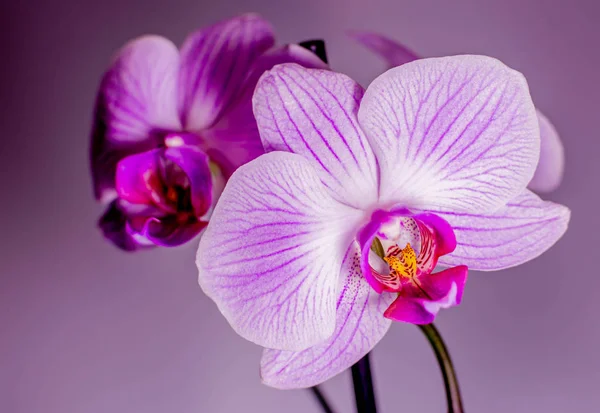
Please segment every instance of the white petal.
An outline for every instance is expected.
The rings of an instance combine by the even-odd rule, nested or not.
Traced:
[[[388,293],[378,294],[374,292],[364,279],[360,271],[360,259],[359,250],[354,243],[344,263],[343,272],[345,276],[341,280],[341,292],[338,298],[336,328],[332,336],[327,340],[301,352],[282,351],[265,349],[261,363],[261,376],[264,383],[270,386],[283,389],[310,387],[321,383],[347,369],[370,351],[383,337],[391,325],[391,321],[383,317],[383,313],[397,295]]]
[[[371,149],[357,122],[356,116],[363,91],[362,87],[345,75],[318,69],[307,69],[295,64],[284,64],[277,66],[265,74],[259,82],[254,97],[254,110],[263,143],[267,151],[279,150],[300,154],[313,163],[321,178],[333,197],[343,203],[359,208],[368,208],[377,200],[377,166]]]
[[[409,207],[426,209],[437,208],[448,211],[490,211],[498,208],[523,191],[533,175],[538,160],[540,143],[537,118],[524,77],[495,59],[482,56],[454,56],[450,57],[417,60],[389,70],[375,80],[366,91],[358,115],[360,123],[367,135],[379,162],[381,179],[380,185],[381,201],[401,203]]]
[[[310,163],[299,155],[281,152],[274,152],[262,156],[240,168],[233,174],[223,192],[200,243],[197,256],[200,285],[207,295],[213,299],[237,333],[247,339],[265,347],[292,350],[302,350],[329,337],[334,329],[338,281],[342,262],[362,214],[335,201],[327,193]]]
[[[546,193],[555,190],[560,184],[562,180],[564,168],[564,149],[559,135],[555,128],[546,116],[538,110],[538,115],[540,130],[541,147],[539,163],[533,177],[528,186],[531,189],[540,193]]]
[[[463,213],[437,213],[452,225],[457,241],[457,246],[454,252],[440,258],[439,263],[443,265],[452,266],[463,264],[474,270],[492,271],[515,266],[535,258],[553,246],[566,231],[570,217],[570,210],[565,206],[542,200],[536,195],[527,190],[498,211],[489,214]]]

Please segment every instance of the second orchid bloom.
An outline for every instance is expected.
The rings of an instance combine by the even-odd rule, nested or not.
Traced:
[[[247,14],[197,31],[187,38],[180,50],[168,39],[158,36],[146,36],[131,41],[120,50],[102,80],[98,94],[92,134],[91,163],[96,198],[109,206],[98,224],[105,236],[120,248],[130,251],[149,246],[174,246],[187,242],[205,228],[208,218],[225,182],[237,167],[264,153],[252,111],[251,101],[256,83],[265,70],[284,62],[295,62],[310,67],[326,67],[317,56],[297,45],[274,46],[274,35],[269,23],[254,14]]]
[[[533,175],[541,152],[538,120],[524,76],[494,59],[478,55],[417,60],[390,70],[379,77],[366,90],[345,75],[288,64],[277,66],[261,77],[254,95],[254,111],[263,145],[268,152],[233,173],[215,209],[199,247],[197,258],[200,286],[211,297],[238,334],[266,348],[261,364],[261,377],[266,384],[282,389],[316,385],[351,366],[374,347],[395,320],[419,324],[432,322],[439,310],[458,304],[462,298],[468,270],[499,270],[532,260],[554,244],[566,230],[570,213],[566,207],[542,200],[526,188]]]

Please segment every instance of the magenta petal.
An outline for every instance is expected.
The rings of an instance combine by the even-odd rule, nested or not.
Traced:
[[[540,158],[534,175],[528,186],[528,188],[539,193],[544,193],[553,191],[559,186],[562,180],[564,168],[564,149],[559,135],[555,128],[546,116],[538,110],[537,112],[540,129],[540,138],[541,142],[540,153]]]
[[[195,220],[188,222],[179,222],[176,216],[172,216],[164,218],[153,218],[149,219],[142,233],[151,241],[157,245],[168,247],[174,247],[185,243],[189,241],[201,232],[206,227],[207,222]]]
[[[468,267],[463,265],[461,266],[451,267],[439,272],[420,277],[421,286],[428,294],[433,302],[443,304],[447,306],[461,304],[462,297],[468,274]],[[453,288],[457,289],[452,293]]]
[[[389,308],[385,311],[384,316],[392,320],[421,325],[424,324],[428,324],[434,321],[435,315],[425,309],[420,299],[409,298],[400,296],[388,307]]]
[[[177,113],[176,86],[179,63],[178,49],[168,40],[158,36],[145,36],[129,42],[120,50],[111,66],[105,74],[101,82],[97,97],[92,132],[91,161],[95,195],[99,199],[107,200],[114,187],[114,175],[117,162],[125,156],[156,147],[157,142],[151,131],[155,129],[177,130],[181,127]]]
[[[266,349],[261,360],[261,377],[264,383],[270,386],[282,389],[299,388],[317,385],[344,371],[370,351],[383,338],[392,323],[381,315],[393,300],[395,295],[388,293],[376,294],[364,280],[359,267],[360,255],[356,243],[351,248],[342,266],[342,275],[336,309],[336,328],[330,338],[303,351],[297,352]]]
[[[420,58],[416,53],[406,47],[395,41],[382,35],[372,32],[352,31],[349,32],[349,36],[364,46],[382,57],[386,62],[389,68],[402,65]]]
[[[169,159],[179,166],[187,176],[190,182],[191,199],[195,215],[199,217],[203,216],[212,205],[212,177],[210,169],[208,156],[197,147],[189,146],[180,146],[165,149],[165,157]]]
[[[105,203],[112,200],[116,197],[115,182],[115,178],[117,165],[120,160],[128,156],[153,149],[157,146],[157,142],[153,139],[144,140],[138,143],[133,143],[125,145],[116,144],[104,138],[102,133],[98,133],[92,140],[90,153],[91,171],[94,190],[94,194],[97,200]]]
[[[448,254],[454,251],[457,244],[456,237],[452,228],[448,222],[442,218],[432,213],[421,213],[413,216],[413,218],[420,221],[432,229],[434,234],[436,235],[436,255],[440,256]]]
[[[413,286],[409,284],[400,293],[398,297],[385,312],[384,316],[393,320],[417,324],[427,324],[433,322],[440,309],[447,308],[460,304],[467,278],[468,270],[467,266],[458,266],[433,274],[425,275],[419,278],[419,288]],[[423,295],[423,291],[427,293],[427,299]]]
[[[255,118],[252,109],[252,96],[260,76],[275,65],[290,62],[299,64],[305,67],[323,68],[327,67],[315,54],[297,45],[292,44],[271,49],[256,59],[236,98],[236,104],[225,111],[215,125],[203,133],[204,146],[213,161],[218,163],[226,177],[230,176],[237,168],[264,153],[263,143],[261,142]]]
[[[211,126],[227,106],[231,105],[257,57],[271,47],[275,42],[270,24],[256,14],[247,14],[242,16],[221,22],[198,31],[188,37],[181,48],[181,66],[179,78],[179,90],[180,94],[179,107],[181,117],[186,129],[201,130]]]
[[[122,199],[133,204],[144,204],[159,203],[158,195],[155,191],[156,186],[154,180],[159,179],[156,175],[158,167],[159,157],[164,153],[162,148],[153,150],[129,156],[121,160],[118,164],[116,174],[116,188],[118,196]]]
[[[357,240],[359,244],[362,258],[360,263],[362,272],[367,282],[373,289],[376,293],[381,293],[386,289],[385,285],[379,282],[373,275],[371,267],[369,263],[369,252],[373,241],[380,227],[388,221],[392,215],[385,211],[377,210],[373,212],[370,220],[364,227],[360,229],[357,235]]]
[[[123,211],[119,206],[117,201],[113,201],[107,208],[105,212],[99,220],[98,225],[105,237],[118,247],[123,250],[130,252],[137,250],[142,247],[135,239],[128,230],[127,218]]]

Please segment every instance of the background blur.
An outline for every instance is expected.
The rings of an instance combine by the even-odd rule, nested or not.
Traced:
[[[235,335],[197,285],[194,257],[197,244],[130,255],[121,252],[104,240],[94,226],[102,208],[93,201],[88,170],[88,139],[93,101],[98,82],[113,53],[130,38],[147,33],[159,33],[179,43],[195,28],[247,11],[257,11],[273,22],[281,43],[324,37],[333,69],[347,73],[366,84],[384,68],[383,63],[344,36],[345,29],[375,29],[392,36],[426,56],[465,53],[489,54],[526,74],[536,103],[554,122],[566,143],[566,177],[560,189],[546,198],[568,205],[573,211],[570,229],[562,240],[544,256],[518,268],[495,273],[471,273],[463,305],[440,315],[438,321],[457,367],[467,410],[472,413],[519,412],[600,412],[600,320],[597,314],[600,277],[595,270],[599,245],[600,157],[599,131],[600,4],[595,0],[499,0],[495,1],[331,0],[284,1],[280,0],[70,0],[49,2],[35,1],[2,3],[0,13],[2,35],[0,169],[2,185],[0,211],[0,413],[120,413],[319,412],[308,391],[277,391],[261,385],[258,376],[259,348]],[[373,353],[373,364],[381,412],[445,412],[442,382],[432,353],[417,328],[397,323]],[[340,412],[353,411],[350,374],[342,374],[323,386]]]

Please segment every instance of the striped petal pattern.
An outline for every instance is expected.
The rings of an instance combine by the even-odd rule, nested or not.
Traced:
[[[215,301],[236,332],[247,339],[265,347],[284,350],[302,350],[328,338],[335,329],[338,278],[343,259],[350,243],[353,226],[358,224],[360,213],[338,203],[329,196],[310,163],[298,155],[275,151],[247,164],[236,171],[223,192],[200,244],[197,256],[200,284],[205,293]]]
[[[277,66],[262,77],[254,97],[254,110],[264,147],[268,151],[288,151],[302,155],[313,163],[325,185],[334,198],[343,203],[357,208],[366,207],[377,199],[377,169],[374,156],[356,119],[359,105],[364,92],[361,86],[345,75],[323,70],[309,70],[297,65],[288,64]]]
[[[380,164],[380,201],[392,201],[412,207],[425,209],[434,208],[453,211],[475,211],[496,209],[524,190],[533,175],[539,155],[539,130],[535,112],[524,77],[495,59],[482,56],[455,56],[451,57],[418,60],[390,70],[379,77],[370,85],[361,103],[358,117]]]
[[[566,231],[570,217],[570,211],[565,206],[542,200],[530,191],[526,190],[499,210],[489,214],[465,213],[448,213],[436,212],[452,225],[457,241],[457,247],[453,253],[440,258],[440,264],[450,266],[463,264],[474,270],[492,271],[519,265],[540,255],[557,242]]]
[[[330,338],[303,351],[297,352],[266,349],[263,354],[261,365],[261,377],[264,383],[270,386],[283,389],[308,387],[316,385],[338,374],[356,362],[371,350],[383,337],[391,325],[391,321],[383,317],[384,312],[394,299],[395,295],[388,293],[378,294],[373,291],[364,279],[360,270],[360,254],[358,244],[353,244],[349,250],[343,264],[336,309],[336,328]]]
[[[231,104],[255,61],[261,54],[274,45],[274,36],[269,23],[256,14],[248,14],[221,22],[193,33],[184,43],[181,49],[181,67],[179,75],[179,109],[184,128],[188,130],[201,130],[211,126],[227,106]]]

